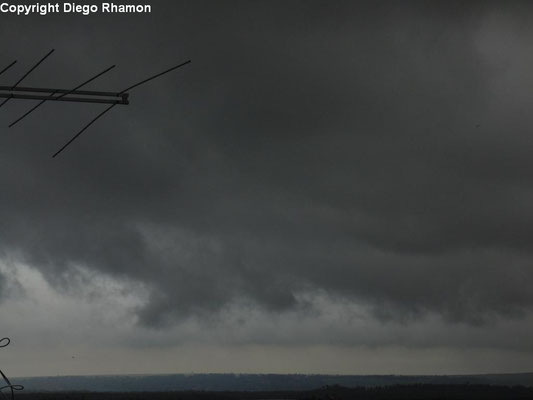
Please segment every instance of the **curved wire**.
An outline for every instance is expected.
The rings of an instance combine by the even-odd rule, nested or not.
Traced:
[[[23,390],[24,388],[24,386],[22,385],[18,385],[14,384],[16,385],[7,385],[0,387],[0,390],[8,388],[12,388],[14,390]]]
[[[7,385],[5,385],[0,387],[0,394],[3,400],[8,400],[8,398],[4,392],[2,391],[8,388],[10,392],[10,396],[11,400],[14,400],[14,392],[17,391],[22,390],[25,388],[21,385],[16,385],[12,384],[8,378],[3,372],[4,371],[0,370],[0,374]],[[9,338],[5,337],[0,339],[0,349],[9,345],[11,341]]]

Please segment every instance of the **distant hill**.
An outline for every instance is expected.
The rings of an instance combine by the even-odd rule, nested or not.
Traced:
[[[25,391],[95,391],[99,392],[180,391],[193,390],[216,391],[265,391],[288,390],[310,390],[327,386],[339,385],[345,387],[361,387],[418,384],[438,384],[442,385],[457,384],[524,386],[533,387],[533,373],[519,373],[513,374],[461,375],[415,376],[393,375],[317,375],[283,374],[189,374],[82,376],[27,377],[11,378],[13,383],[25,385]]]

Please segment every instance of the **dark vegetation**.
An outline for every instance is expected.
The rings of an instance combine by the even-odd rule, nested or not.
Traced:
[[[255,400],[278,399],[319,400],[404,400],[429,399],[433,400],[464,399],[472,400],[483,399],[533,399],[533,387],[515,386],[474,385],[467,384],[460,385],[416,384],[412,385],[399,385],[379,387],[364,387],[348,388],[340,386],[327,386],[316,390],[300,391],[185,391],[159,392],[32,392],[20,393],[16,400],[148,400]]]
[[[191,374],[118,375],[82,376],[58,376],[17,378],[16,383],[24,386],[27,391],[40,392],[80,391],[103,392],[165,392],[204,391],[215,392],[238,391],[242,392],[253,391],[273,392],[282,390],[302,392],[324,387],[340,386],[352,388],[357,387],[380,387],[400,385],[430,384],[435,385],[475,385],[520,386],[533,387],[533,373],[469,375],[328,375],[302,374],[232,374],[228,373],[208,374],[195,373]]]

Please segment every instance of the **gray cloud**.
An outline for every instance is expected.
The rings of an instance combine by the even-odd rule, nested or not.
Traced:
[[[17,19],[6,17],[0,29],[4,59],[21,58],[19,67],[1,80],[12,79],[52,46],[58,53],[27,81],[32,84],[72,86],[102,68],[116,62],[120,68],[91,87],[119,89],[173,63],[192,57],[192,65],[132,94],[132,105],[105,117],[56,160],[49,156],[100,108],[50,104],[13,130],[4,129],[1,141],[0,249],[36,268],[59,290],[75,284],[71,270],[78,265],[108,276],[142,283],[149,292],[148,301],[136,310],[141,326],[167,327],[193,316],[209,319],[235,302],[246,301],[267,312],[290,312],[305,309],[300,293],[324,291],[336,299],[368,305],[380,321],[394,319],[408,324],[430,313],[442,316],[447,323],[484,324],[499,318],[519,318],[530,314],[533,305],[531,255],[533,233],[530,146],[530,57],[526,54],[531,28],[507,23],[531,14],[531,6],[479,4],[442,6],[400,3],[338,3],[331,7],[319,4],[179,3],[154,1],[154,16],[110,19],[105,17]],[[28,105],[10,104],[0,115],[4,127]]]
[[[4,297],[5,295],[6,297],[6,279],[4,275],[5,274],[0,273],[0,301],[2,301]]]

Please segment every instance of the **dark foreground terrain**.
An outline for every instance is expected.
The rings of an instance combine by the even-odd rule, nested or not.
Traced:
[[[400,385],[380,387],[363,387],[349,388],[338,386],[327,386],[316,390],[300,391],[242,391],[236,392],[192,391],[156,392],[49,392],[33,392],[17,393],[17,400],[168,400],[238,400],[294,399],[303,400],[341,400],[356,399],[363,400],[430,399],[434,400],[441,399],[533,399],[533,387],[515,386],[469,385],[452,385],[417,384],[413,385]]]
[[[362,387],[381,387],[401,385],[418,385],[422,384],[441,385],[467,385],[524,386],[533,388],[533,373],[490,374],[472,375],[332,375],[306,374],[244,374],[196,373],[190,374],[117,375],[81,376],[19,377],[11,379],[14,383],[23,385],[27,391],[38,392],[62,392],[66,391],[105,392],[183,392],[187,391],[236,392],[263,391],[261,392],[288,391],[303,392],[325,387],[340,386],[351,388]]]

